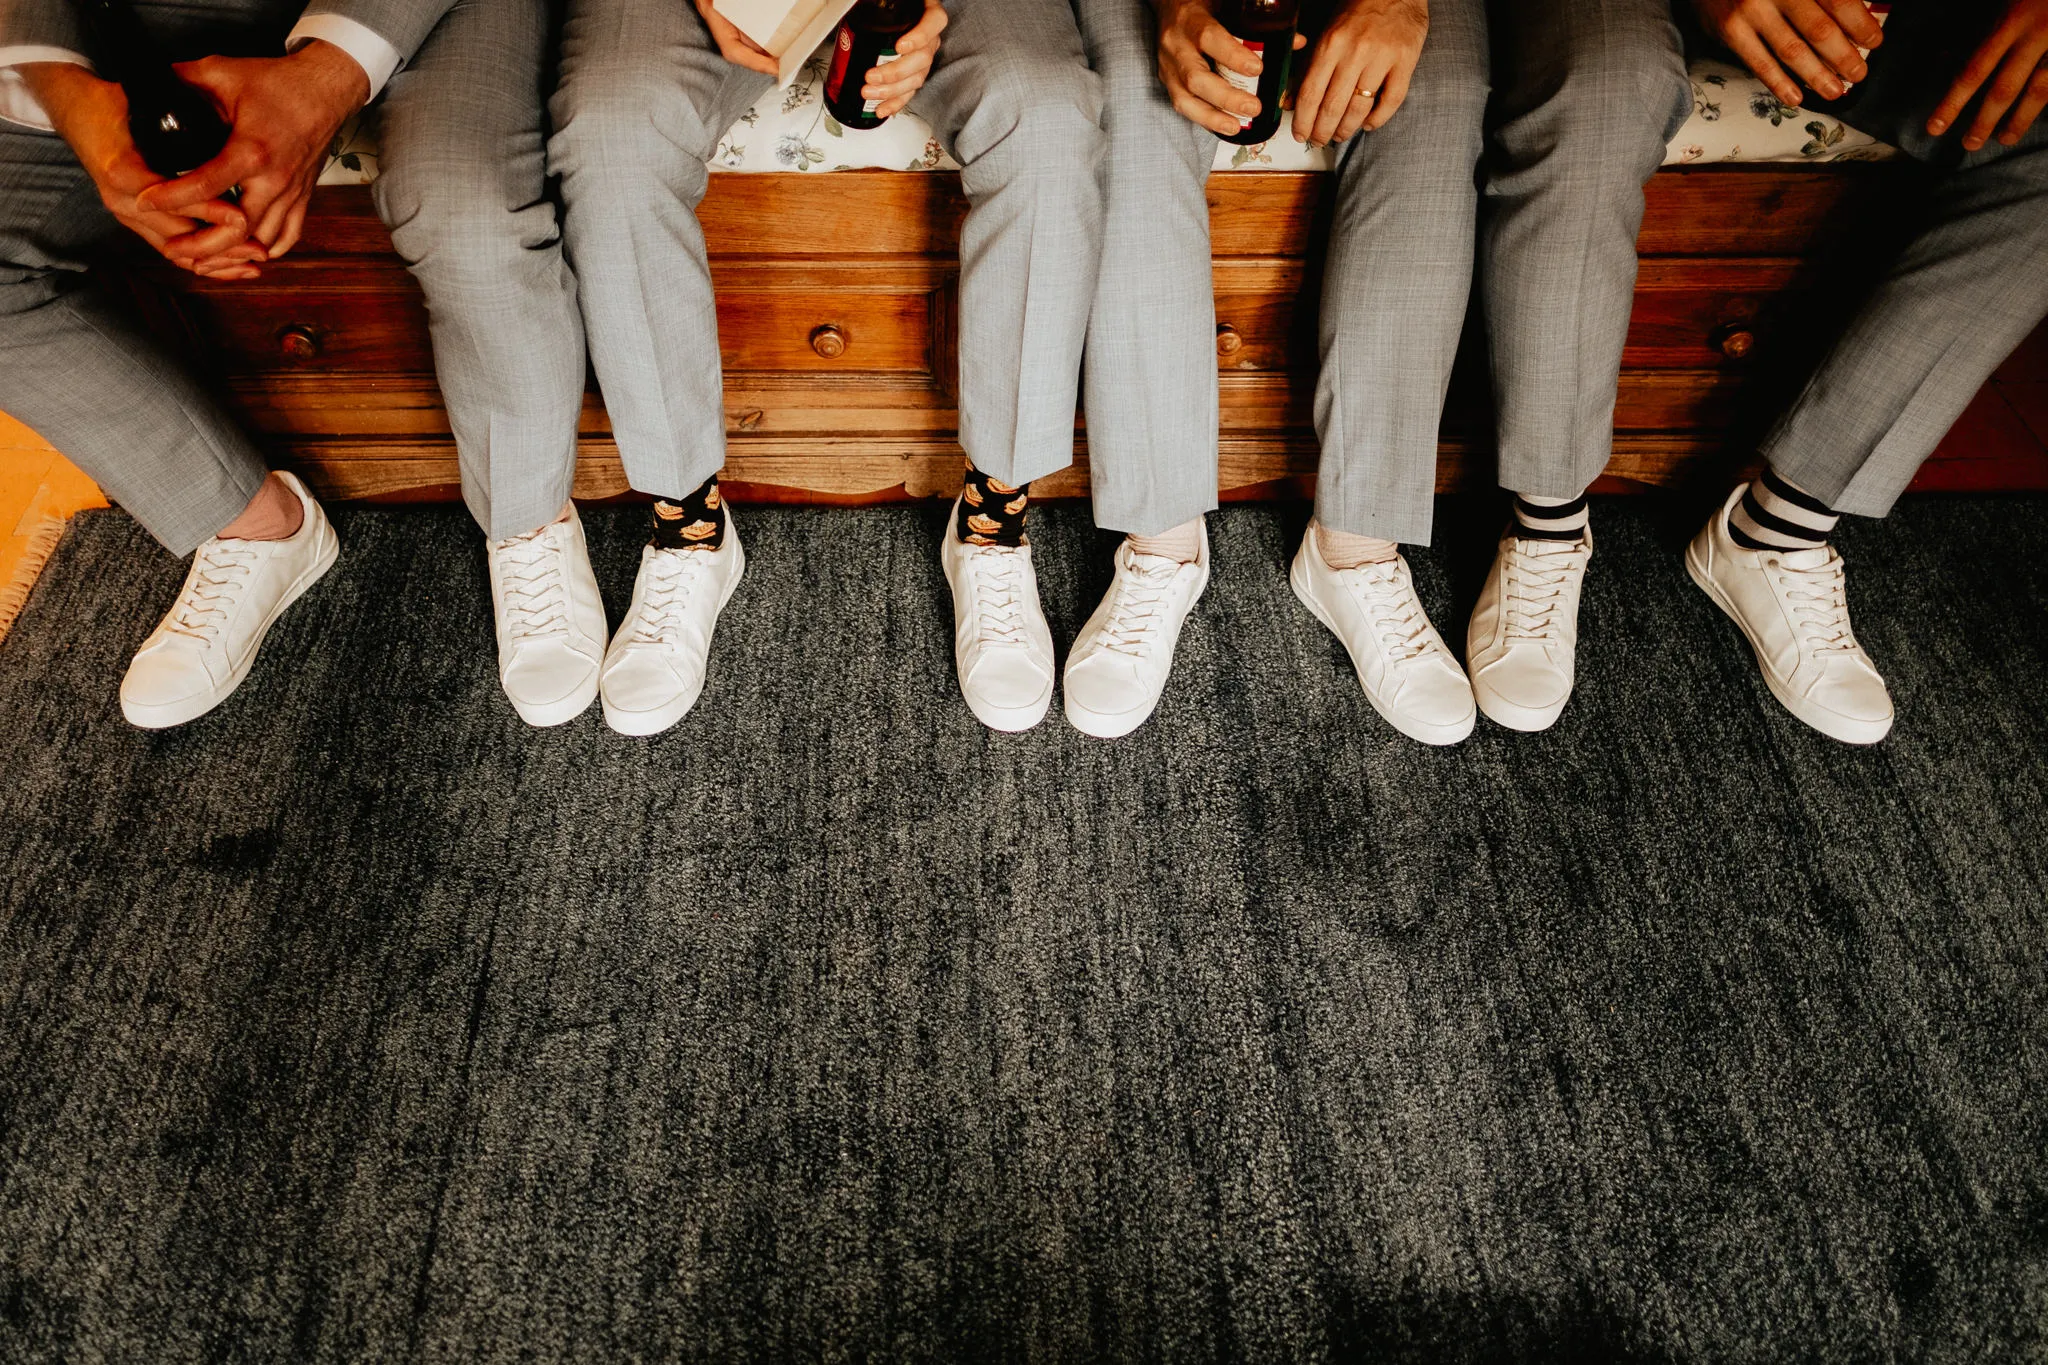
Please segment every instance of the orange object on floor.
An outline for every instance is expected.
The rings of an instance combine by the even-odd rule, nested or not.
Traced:
[[[108,505],[97,485],[28,428],[4,414],[0,414],[0,639],[25,600],[65,521],[76,511]]]

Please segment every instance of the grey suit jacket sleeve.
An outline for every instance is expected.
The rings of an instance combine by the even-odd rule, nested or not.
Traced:
[[[331,15],[352,20],[371,30],[391,44],[404,62],[410,62],[427,36],[453,6],[454,0],[314,0],[304,9],[307,15]],[[19,0],[23,3],[46,4],[50,0]]]
[[[57,48],[77,52],[85,51],[86,40],[71,0],[0,0],[0,48],[19,47]]]

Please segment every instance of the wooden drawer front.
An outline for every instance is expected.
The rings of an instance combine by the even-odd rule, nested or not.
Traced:
[[[719,344],[725,370],[732,372],[839,373],[931,372],[933,297],[924,293],[825,295],[802,293],[721,291],[718,297]]]
[[[1799,306],[1812,293],[1814,268],[1797,261],[1666,260],[1645,262],[1640,269],[1622,364],[1630,369],[1697,369],[1741,366],[1775,349]]]
[[[1296,370],[1313,374],[1317,361],[1316,328],[1318,302],[1314,275],[1297,261],[1217,260],[1212,272],[1216,297],[1217,363],[1223,372],[1269,373]]]
[[[387,374],[431,374],[433,368],[426,309],[416,285],[400,270],[379,281],[333,287],[311,284],[273,284],[268,278],[239,285],[201,285],[182,292],[176,307],[217,366],[228,374],[355,372]]]
[[[950,387],[955,368],[951,339],[957,298],[957,269],[951,263],[918,258],[811,260],[713,260],[720,352],[728,373],[812,376],[921,376],[940,387]]]

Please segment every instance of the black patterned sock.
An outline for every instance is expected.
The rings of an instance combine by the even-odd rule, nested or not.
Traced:
[[[718,550],[722,545],[726,524],[726,514],[716,475],[693,492],[679,499],[658,498],[653,505],[651,542],[655,547],[665,549],[697,549]]]
[[[994,479],[975,468],[970,461],[967,467],[955,530],[956,537],[963,543],[972,545],[1017,547],[1027,544],[1026,525],[1030,485],[1013,486]]]

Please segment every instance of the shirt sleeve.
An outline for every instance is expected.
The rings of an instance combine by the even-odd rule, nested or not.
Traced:
[[[287,36],[286,51],[295,51],[314,39],[326,41],[339,48],[361,66],[369,82],[369,99],[374,100],[403,63],[403,56],[387,39],[357,20],[331,13],[320,13],[303,16]]]
[[[22,78],[18,67],[34,63],[58,62],[78,65],[91,69],[92,64],[83,54],[65,48],[28,45],[0,47],[0,120],[45,132],[54,131],[53,124]]]

